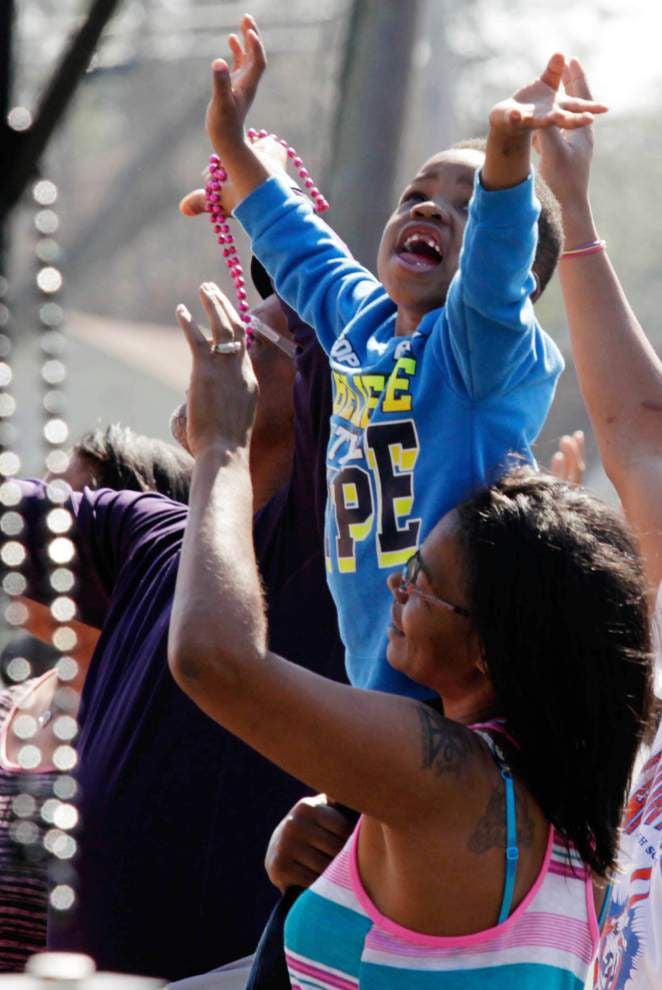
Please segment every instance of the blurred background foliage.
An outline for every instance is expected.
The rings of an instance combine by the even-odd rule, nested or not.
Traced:
[[[568,0],[551,5],[539,0],[400,0],[387,4],[364,0],[253,0],[250,9],[262,25],[270,63],[250,121],[282,134],[295,145],[333,204],[329,219],[366,263],[400,186],[426,156],[453,141],[484,132],[488,108],[538,72],[553,49],[582,57],[597,95],[611,106],[611,114],[597,125],[593,196],[598,225],[640,320],[655,340],[662,293],[656,266],[662,247],[656,197],[662,164],[659,118],[662,70],[653,52],[661,18],[654,0],[635,0],[625,9],[613,0],[588,0],[580,9]],[[212,277],[229,290],[216,245],[203,220],[182,219],[176,208],[180,197],[198,184],[209,151],[203,125],[211,58],[225,52],[225,35],[237,26],[245,6],[230,0],[124,0],[111,22],[42,163],[42,174],[59,186],[59,265],[65,280],[63,299],[72,336],[69,355],[69,416],[73,435],[98,422],[121,419],[138,430],[167,436],[167,413],[186,379],[187,365],[172,315],[177,302],[194,300],[198,282]],[[18,0],[13,41],[13,105],[33,108],[66,42],[89,7],[89,0]],[[8,269],[14,323],[19,330],[15,366],[26,397],[18,407],[24,462],[36,472],[38,443],[31,422],[30,388],[35,376],[30,331],[35,306],[33,213],[28,196],[13,216]],[[539,446],[541,460],[547,460],[560,433],[588,426],[570,367]],[[554,283],[539,305],[539,317],[571,359],[558,287]],[[394,46],[387,33],[391,16],[403,44]],[[594,456],[590,481],[606,490]],[[375,133],[389,135],[385,146],[365,136]],[[627,369],[613,388],[627,388]],[[370,7],[382,26],[366,22]]]

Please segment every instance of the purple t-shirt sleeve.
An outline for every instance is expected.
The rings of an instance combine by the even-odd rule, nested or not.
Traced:
[[[75,553],[70,566],[76,577],[75,589],[72,593],[77,605],[77,618],[96,628],[102,627],[113,591],[122,570],[155,531],[185,517],[186,508],[159,494],[86,488],[80,493],[73,492],[62,506],[72,513],[72,527],[63,536],[74,543]],[[48,529],[46,516],[55,506],[47,497],[45,483],[38,481],[21,481],[21,502],[19,508],[24,521],[23,540],[26,551],[26,558],[22,569],[28,583],[26,596],[48,605],[57,594],[50,585],[50,574],[55,564],[49,557],[48,546],[56,537]]]
[[[274,538],[283,541],[283,554],[275,555],[283,565],[283,557],[292,557],[284,567],[283,576],[294,571],[302,562],[323,550],[326,491],[326,458],[331,410],[331,374],[326,354],[317,340],[314,331],[288,306],[281,302],[298,349],[296,358],[297,370],[294,385],[294,449],[292,469],[289,481],[257,514],[255,520],[255,538],[258,560],[265,560],[267,546]]]
[[[316,525],[314,549],[320,549],[324,536],[324,518],[327,495],[326,474],[326,456],[328,443],[331,411],[331,373],[327,356],[317,339],[313,329],[291,311],[290,326],[299,347],[298,366],[294,395],[295,421],[295,450],[291,486],[297,493],[296,497],[304,498],[301,489],[307,489],[312,497],[312,504]]]

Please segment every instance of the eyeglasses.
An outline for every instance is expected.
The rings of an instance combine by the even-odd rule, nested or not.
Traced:
[[[427,576],[427,569],[419,550],[410,557],[402,571],[400,589],[408,594],[414,594],[434,604],[438,604],[459,615],[468,618],[470,614],[469,609],[454,604],[436,595],[429,594],[419,589],[416,585],[417,577],[422,570]]]

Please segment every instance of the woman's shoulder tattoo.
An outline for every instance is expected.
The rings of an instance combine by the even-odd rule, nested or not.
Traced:
[[[481,854],[493,848],[506,849],[506,799],[503,781],[493,789],[484,812],[468,840],[467,847],[472,853]],[[534,835],[534,822],[531,816],[525,791],[520,787],[516,787],[515,796],[517,831],[517,842],[520,847],[527,847],[531,845]]]
[[[450,773],[457,774],[462,770],[472,749],[470,736],[466,728],[445,718],[421,702],[417,707],[421,731],[422,769],[429,769],[439,776]]]

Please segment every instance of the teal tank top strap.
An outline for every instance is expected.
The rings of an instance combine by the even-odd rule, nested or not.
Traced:
[[[503,923],[510,915],[514,893],[519,855],[519,848],[517,842],[517,832],[515,788],[511,770],[500,748],[486,730],[498,731],[509,739],[503,720],[496,720],[470,726],[486,743],[497,765],[504,784],[505,794],[505,872],[502,899],[497,924]]]
[[[514,785],[511,772],[508,766],[502,763],[500,767],[500,771],[505,787],[506,809],[505,813],[506,839],[506,855],[504,885],[501,906],[497,923],[500,924],[506,920],[510,914],[514,892],[519,854],[517,839],[516,807]]]

